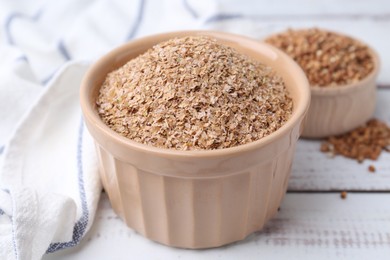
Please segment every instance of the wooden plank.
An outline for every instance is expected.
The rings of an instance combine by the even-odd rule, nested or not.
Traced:
[[[292,259],[387,259],[390,255],[390,202],[390,194],[348,194],[347,200],[342,200],[338,193],[316,194],[302,194],[288,193],[276,218],[270,221],[262,232],[250,235],[246,240],[219,248],[204,250],[186,250],[167,247],[148,240],[126,227],[124,223],[113,212],[106,195],[102,197],[93,227],[79,246],[44,256],[44,260],[91,259],[208,259]]]
[[[353,160],[338,156],[334,158],[328,158],[327,155],[319,151],[321,141],[305,140],[299,140],[293,166],[292,173],[289,184],[289,190],[294,191],[314,190],[318,191],[333,190],[386,190],[390,191],[390,153],[384,151],[377,161],[367,160],[360,164]],[[378,90],[378,102],[375,116],[385,121],[390,125],[390,90]],[[375,166],[377,170],[376,173],[370,173],[367,168],[371,164]]]

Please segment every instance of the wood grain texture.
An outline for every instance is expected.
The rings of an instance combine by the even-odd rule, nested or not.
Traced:
[[[326,154],[319,152],[321,140],[314,140],[300,139],[298,143],[289,184],[289,191],[317,191],[340,190],[363,190],[367,191],[372,190],[390,191],[390,153],[384,151],[377,161],[365,160],[361,165],[357,161],[338,156],[334,158],[329,158]],[[378,90],[377,105],[375,116],[385,121],[390,125],[390,91],[382,89]],[[372,164],[377,168],[376,173],[369,173],[368,166]]]
[[[109,203],[107,196],[103,193],[94,225],[80,245],[76,247],[45,256],[44,260],[92,259],[241,259],[283,259],[389,259],[385,257],[390,255],[390,202],[390,194],[348,194],[347,200],[342,200],[338,193],[330,194],[293,194],[289,193],[285,198],[280,211],[276,217],[268,223],[264,230],[251,235],[243,241],[215,249],[199,250],[186,250],[167,247],[148,240],[130,229],[115,215]]]

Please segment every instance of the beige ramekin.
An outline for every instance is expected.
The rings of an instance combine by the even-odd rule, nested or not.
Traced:
[[[302,129],[302,124],[310,102],[309,84],[302,70],[291,58],[271,46],[241,36],[217,32],[199,31],[187,31],[156,35],[132,41],[110,52],[95,63],[86,74],[82,83],[80,93],[81,105],[86,124],[95,141],[100,164],[101,179],[115,212],[125,221],[128,226],[150,239],[167,245],[188,248],[206,248],[219,246],[243,239],[252,232],[260,230],[269,219],[275,215],[286,190],[296,143]],[[160,42],[173,38],[187,35],[207,35],[217,38],[219,42],[233,47],[240,51],[273,67],[284,79],[292,97],[294,106],[292,117],[278,130],[265,138],[248,144],[226,149],[203,151],[181,151],[157,148],[137,143],[119,135],[103,123],[96,111],[96,98],[106,74]]]
[[[374,70],[362,80],[358,82],[346,85],[342,85],[335,87],[327,87],[311,86],[311,104],[306,118],[305,127],[301,137],[310,138],[322,138],[345,133],[367,122],[374,114],[376,103],[376,81],[380,67],[380,62],[379,57],[375,50],[366,44],[356,39],[353,39],[367,46],[374,61]],[[326,31],[340,35],[345,36],[344,34],[328,30],[320,29]],[[272,37],[273,35],[267,36]]]
[[[311,86],[311,102],[302,136],[308,138],[322,138],[345,133],[367,122],[373,116],[376,105],[376,80],[379,72],[380,66],[379,58],[377,54],[370,46],[369,49],[374,61],[374,69],[367,77],[355,83],[334,87],[325,87]]]

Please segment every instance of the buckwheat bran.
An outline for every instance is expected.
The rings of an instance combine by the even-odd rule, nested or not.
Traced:
[[[278,47],[290,56],[301,66],[309,80],[311,86],[330,87],[344,85],[360,81],[373,71],[374,66],[374,62],[367,46],[349,37],[315,28],[310,29],[294,30],[291,29],[266,39],[266,42]]]

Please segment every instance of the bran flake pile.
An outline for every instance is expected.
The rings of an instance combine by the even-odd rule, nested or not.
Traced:
[[[204,36],[194,36],[174,39],[158,44],[143,54],[133,59],[118,69],[108,74],[102,86],[97,100],[98,112],[104,122],[112,129],[123,136],[140,143],[162,148],[185,150],[219,149],[237,146],[261,139],[280,128],[291,116],[293,104],[282,79],[269,67],[249,58],[230,47],[218,43],[215,39]]]
[[[296,30],[290,29],[284,32],[269,37],[266,42],[272,44],[285,52],[299,64],[305,72],[310,82],[311,86],[328,87],[333,87],[340,86],[357,82],[368,76],[374,70],[374,60],[367,46],[355,40],[350,37],[316,28]]]

